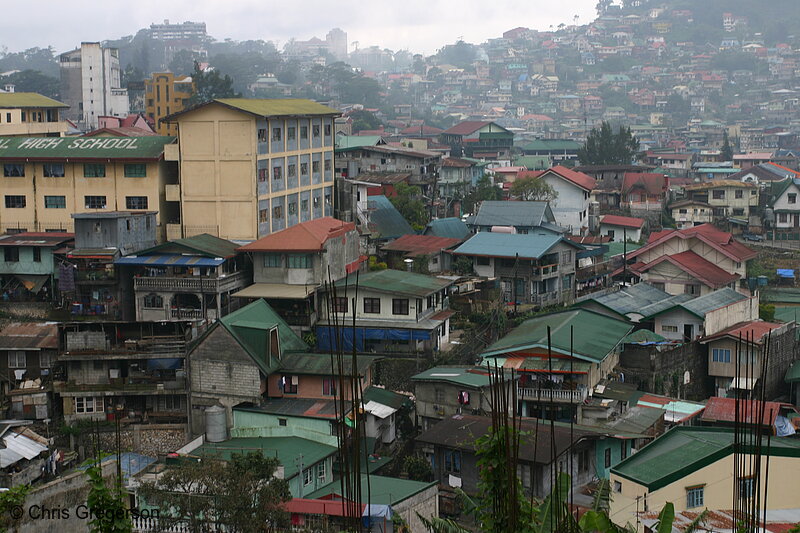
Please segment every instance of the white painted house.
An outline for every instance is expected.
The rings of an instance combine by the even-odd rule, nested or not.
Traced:
[[[558,197],[550,202],[550,206],[555,216],[556,224],[568,230],[572,235],[585,235],[591,228],[589,221],[589,213],[590,195],[596,184],[595,179],[581,172],[577,172],[562,166],[558,165],[543,172],[540,177],[556,191]]]
[[[641,239],[642,231],[645,221],[640,218],[615,215],[604,215],[600,221],[600,230],[599,232],[601,236],[609,236],[611,241],[620,242],[628,241],[639,242]]]
[[[774,212],[775,218],[774,224],[776,229],[783,230],[792,229],[797,230],[800,226],[800,178],[792,178],[776,184],[773,187],[773,194],[771,198],[772,207]]]

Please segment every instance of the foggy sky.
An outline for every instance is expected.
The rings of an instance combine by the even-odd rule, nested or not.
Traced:
[[[593,19],[596,0],[394,0],[284,0],[129,0],[124,2],[119,0],[28,0],[5,4],[0,23],[0,48],[5,47],[11,52],[51,45],[59,52],[71,50],[84,41],[100,41],[134,34],[137,30],[168,18],[172,23],[188,20],[206,22],[208,34],[219,40],[230,38],[234,40],[262,39],[275,42],[280,49],[292,37],[302,41],[315,36],[323,39],[330,28],[339,27],[348,33],[349,42],[358,41],[360,48],[375,45],[394,50],[406,49],[416,53],[430,54],[461,37],[468,42],[479,43],[518,26],[546,30],[561,23],[572,24],[574,15],[579,15],[579,23],[586,23]]]

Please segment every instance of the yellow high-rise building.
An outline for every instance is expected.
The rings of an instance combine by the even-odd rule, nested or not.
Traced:
[[[154,121],[157,134],[164,136],[168,135],[173,136],[177,135],[177,125],[161,121],[164,117],[181,111],[187,106],[187,102],[194,92],[194,84],[191,76],[177,76],[170,72],[163,73],[154,73],[151,79],[145,79],[145,110],[148,117]]]
[[[169,238],[207,233],[231,240],[253,240],[305,221],[333,215],[333,122],[339,111],[309,100],[297,99],[254,99],[231,98],[214,100],[166,118],[177,125],[179,134],[181,225],[166,227]]]

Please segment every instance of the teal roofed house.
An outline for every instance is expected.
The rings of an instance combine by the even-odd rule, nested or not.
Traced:
[[[442,420],[463,413],[475,413],[485,415],[491,412],[490,397],[490,379],[487,367],[451,366],[437,366],[410,377],[414,387],[416,412],[424,431]]]
[[[435,219],[428,223],[422,235],[430,235],[438,237],[462,239],[466,238],[470,233],[467,225],[459,218],[454,217],[450,218]]]
[[[25,232],[20,233],[0,235],[0,247],[2,251],[0,258],[0,281],[2,285],[2,298],[4,302],[39,301],[49,302],[56,301],[56,292],[74,290],[74,273],[72,269],[60,269],[58,258],[63,258],[74,243],[74,234],[61,232],[34,233]],[[65,276],[63,283],[57,285],[56,281],[62,271]]]
[[[517,371],[520,375],[519,390],[522,415],[551,419],[570,419],[573,404],[580,404],[588,397],[589,391],[602,379],[606,378],[618,364],[623,342],[634,326],[630,323],[585,309],[572,309],[535,317],[524,322],[506,335],[485,349],[481,355],[484,361]]]

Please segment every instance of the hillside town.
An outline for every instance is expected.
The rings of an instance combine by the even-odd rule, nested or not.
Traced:
[[[0,529],[31,532],[90,530],[81,508],[109,490],[128,528],[95,531],[476,532],[480,531],[787,532],[800,525],[800,283],[800,36],[788,33],[800,10],[790,5],[781,24],[768,20],[777,6],[730,1],[729,11],[689,1],[600,0],[595,20],[575,18],[548,31],[517,27],[477,45],[460,40],[429,56],[352,43],[342,28],[277,48],[271,41],[216,41],[201,22],[158,22],[118,41],[86,42],[58,54],[52,48],[0,53],[0,249]]]

